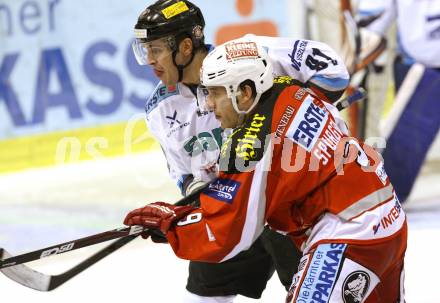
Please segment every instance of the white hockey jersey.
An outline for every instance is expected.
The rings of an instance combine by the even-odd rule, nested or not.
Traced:
[[[440,0],[392,0],[381,17],[369,25],[369,29],[383,35],[394,20],[397,19],[399,42],[402,54],[409,63],[413,61],[421,63],[427,67],[436,68],[440,67]]]
[[[158,139],[167,160],[171,177],[175,180],[184,194],[183,184],[188,175],[202,181],[209,181],[216,177],[216,173],[210,169],[216,163],[222,141],[222,130],[214,115],[210,113],[199,113],[197,106],[196,98],[187,85],[179,83],[175,86],[167,87],[160,81],[145,105],[147,126],[152,134]],[[337,95],[347,87],[349,79],[347,70],[341,58],[326,44],[314,41],[257,36],[253,36],[254,40],[266,47],[273,64],[275,75],[286,75],[326,92],[328,96],[333,92]]]

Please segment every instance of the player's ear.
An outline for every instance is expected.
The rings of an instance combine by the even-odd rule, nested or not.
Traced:
[[[253,91],[251,86],[247,84],[244,85],[240,87],[243,101],[248,101],[246,100],[254,101],[252,100],[251,100],[253,96]]]
[[[190,38],[186,38],[182,40],[179,45],[179,52],[185,56],[191,56],[193,49],[193,44],[191,39]]]
[[[241,95],[237,96],[237,100],[239,107],[241,110],[245,110],[250,107],[253,102],[254,99],[252,87],[250,85],[246,84],[242,84],[241,86],[240,84],[240,94]]]

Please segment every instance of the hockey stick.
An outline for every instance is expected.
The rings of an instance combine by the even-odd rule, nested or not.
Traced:
[[[124,237],[119,239],[103,249],[100,250],[77,265],[61,274],[55,275],[49,275],[42,273],[22,264],[2,269],[1,272],[10,279],[29,288],[41,291],[50,291],[63,284],[75,276],[110,254],[117,250],[137,237],[136,235]],[[0,248],[0,258],[7,258],[12,257],[6,250]]]
[[[362,100],[366,98],[366,91],[362,87],[358,87],[360,88],[355,89],[353,94],[350,95],[340,100],[335,103],[336,108],[340,111],[344,109],[349,107],[350,105],[354,103]]]
[[[136,238],[141,233],[139,233],[123,237],[122,237],[106,247],[100,250],[77,265],[63,273],[56,275],[50,275],[39,272],[23,264],[19,264],[5,268],[0,269],[2,273],[12,280],[26,287],[41,291],[50,291],[65,283],[83,271]],[[175,203],[177,205],[185,205],[191,203],[195,197],[199,195],[209,184],[207,184]],[[4,262],[8,259],[13,258],[6,250],[0,248],[0,262]]]

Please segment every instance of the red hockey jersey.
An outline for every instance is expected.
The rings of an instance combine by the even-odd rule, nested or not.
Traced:
[[[297,245],[305,251],[318,242],[338,242],[351,243],[382,241],[391,236],[404,224],[405,218],[383,167],[380,155],[371,148],[343,133],[325,104],[289,78],[276,78],[273,88],[264,94],[254,112],[241,127],[237,128],[223,145],[219,162],[220,170],[219,178],[200,196],[200,206],[178,223],[166,235],[177,256],[186,259],[210,262],[220,262],[231,258],[241,251],[246,250],[261,233],[265,224],[282,233],[290,235]],[[387,207],[377,207],[386,203]]]

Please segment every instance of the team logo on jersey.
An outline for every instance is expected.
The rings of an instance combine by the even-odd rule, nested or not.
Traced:
[[[303,57],[308,43],[307,41],[299,40],[298,40],[294,43],[294,47],[291,54],[287,54],[291,59],[292,67],[296,69],[298,71],[300,71],[301,65],[302,60],[303,62]]]
[[[343,284],[342,296],[344,303],[358,303],[362,302],[368,290],[370,283],[370,278],[367,272],[361,271],[356,271],[348,275]]]
[[[307,96],[304,100],[288,129],[286,133],[286,136],[291,139],[306,150],[310,152],[319,138],[328,119],[328,112],[314,103],[312,96]]]
[[[173,116],[166,116],[166,120],[167,119],[171,121],[168,121],[168,123],[171,129],[173,127],[175,123],[180,124],[182,123],[177,119],[177,112],[175,109]]]
[[[231,204],[236,195],[238,191],[241,183],[230,179],[219,179],[209,185],[208,189],[204,193],[209,196],[215,199]]]

